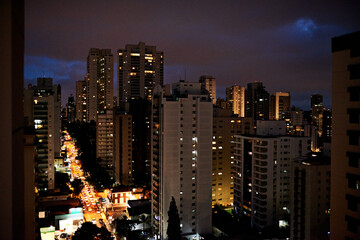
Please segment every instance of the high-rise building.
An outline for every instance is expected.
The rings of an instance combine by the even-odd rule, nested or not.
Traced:
[[[270,117],[269,115],[270,120],[280,120],[284,119],[283,114],[288,113],[290,113],[291,103],[290,93],[286,92],[276,92],[275,94],[271,95],[270,104]]]
[[[115,112],[114,117],[114,157],[115,177],[115,181],[123,185],[131,185],[133,181],[132,166],[132,115],[119,112]]]
[[[359,122],[360,105],[360,31],[333,38],[332,45],[332,120],[331,167],[331,186],[330,203],[331,207],[330,222],[330,239],[359,239],[360,231],[360,166],[359,162],[360,156],[360,120]]]
[[[231,107],[233,112],[239,116],[240,117],[245,117],[245,87],[241,87],[236,85],[233,86],[228,88],[226,88],[226,101]]]
[[[140,185],[145,185],[150,186],[151,182],[151,103],[146,99],[130,99],[128,103],[129,108],[128,113],[132,115],[132,152],[132,156],[133,164],[132,166],[134,183]]]
[[[232,109],[232,104],[224,99],[219,97],[220,98],[217,98],[216,102],[216,106],[223,109]]]
[[[332,111],[330,110],[324,110],[323,113],[323,125],[322,142],[325,143],[331,143],[332,131]]]
[[[80,80],[76,82],[76,119],[80,121],[87,121],[87,94],[86,77],[85,80]]]
[[[132,98],[139,98],[151,100],[153,87],[159,84],[162,86],[164,77],[163,72],[164,56],[163,52],[156,50],[156,46],[149,46],[142,42],[138,44],[127,44],[124,49],[120,49],[117,51],[118,55],[118,98],[119,104],[127,102]]]
[[[153,135],[152,150],[152,223],[156,233],[161,235],[161,239],[166,239],[167,224],[170,202],[173,196],[179,209],[181,233],[189,239],[199,239],[199,235],[211,233],[212,229],[211,185],[212,179],[212,153],[211,149],[212,139],[212,113],[213,105],[208,93],[201,91],[201,83],[180,81],[171,85],[172,89],[168,88],[164,90],[158,85],[154,90],[152,109],[152,131]]]
[[[73,96],[72,94],[68,97],[68,101],[66,105],[66,113],[65,117],[67,120],[67,121],[71,122],[75,120],[76,109],[75,108],[75,101]]]
[[[99,164],[107,170],[112,178],[114,175],[114,117],[113,110],[106,110],[102,113],[97,114],[96,142],[96,152],[97,158],[100,158]]]
[[[286,124],[282,121],[258,121],[257,126],[257,135],[248,136],[244,135],[235,135],[234,184],[234,207],[237,214],[251,216],[251,225],[257,229],[261,229],[271,226],[284,226],[288,225],[290,202],[290,169],[293,159],[300,156],[305,155],[309,152],[309,147],[308,138],[291,136],[286,135]]]
[[[52,78],[37,78],[37,86],[29,86],[29,89],[25,90],[24,95],[24,112],[29,126],[33,126],[35,127],[37,155],[36,160],[37,164],[36,173],[36,182],[38,191],[45,192],[55,188],[55,173],[54,162],[56,157],[60,157],[61,135],[61,122],[60,117],[61,99],[59,91],[60,87],[52,84]]]
[[[294,240],[299,239],[328,239],[329,235],[330,219],[330,158],[321,156],[304,156],[295,159],[292,163],[291,171],[290,198],[290,239]]]
[[[290,135],[304,136],[304,132],[305,128],[304,123],[304,112],[301,110],[297,108],[293,107],[291,110],[290,115],[290,120],[292,129],[290,133]]]
[[[322,136],[323,126],[323,112],[325,109],[325,108],[323,104],[323,96],[319,94],[315,94],[311,96],[311,105],[312,117],[312,121],[313,125],[317,127],[317,133],[320,138]]]
[[[0,199],[1,206],[4,206],[1,212],[0,224],[2,233],[0,238],[7,239],[27,239],[31,240],[36,239],[35,233],[33,212],[28,214],[34,207],[34,188],[33,183],[28,184],[28,174],[32,175],[35,170],[27,165],[31,163],[27,160],[33,161],[34,148],[30,153],[24,149],[24,144],[28,144],[28,140],[24,142],[24,110],[23,105],[24,77],[24,1],[15,1],[5,0],[0,3],[1,14],[0,15],[0,28],[1,42],[0,47],[1,57],[0,61],[2,77],[0,83],[0,102],[2,114],[3,114],[0,125],[1,139],[0,150],[1,148],[1,166],[0,170],[1,182],[1,192],[3,196]],[[29,192],[32,196],[26,196]]]
[[[35,174],[34,170],[36,169],[35,165],[36,153],[35,148],[36,140],[35,133],[33,127],[26,126],[24,129],[24,168],[26,169],[24,172],[24,181],[25,185],[24,187],[25,195],[25,199],[26,206],[25,211],[23,214],[23,218],[26,219],[25,228],[25,232],[28,232],[27,238],[32,239],[36,239],[36,225],[34,220],[36,219],[35,197],[35,193],[34,189],[35,185]]]
[[[86,98],[87,102],[86,104],[87,108],[87,121],[96,120],[97,114],[105,112],[105,110],[113,108],[113,56],[110,49],[105,49],[91,48],[88,55],[87,60],[87,67],[86,88],[87,94]]]
[[[215,106],[217,98],[216,97],[216,78],[210,75],[201,75],[199,81],[201,84],[202,89],[206,89],[209,93],[210,95],[211,100],[212,98],[212,102]]]
[[[249,83],[247,84],[247,88],[245,94],[245,116],[248,117],[252,117],[256,123],[256,120],[269,120],[269,94],[265,89],[265,87],[262,82],[255,82],[253,83]]]
[[[213,108],[213,126],[212,155],[213,159],[212,161],[213,165],[212,184],[212,204],[219,204],[225,206],[233,206],[234,177],[233,175],[234,153],[234,135],[249,134],[254,134],[253,122],[251,118],[243,118],[233,114],[232,109]]]
[[[319,106],[323,106],[323,96],[320,94],[313,94],[311,97],[311,102],[310,100],[311,105],[311,109],[313,109],[313,107]]]

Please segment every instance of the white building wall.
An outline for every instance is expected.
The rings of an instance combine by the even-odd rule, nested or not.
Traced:
[[[244,167],[244,139],[252,139],[252,154],[251,197],[251,222],[252,226],[262,229],[266,226],[277,225],[279,220],[284,220],[290,206],[290,178],[291,162],[297,157],[305,155],[309,152],[309,139],[305,137],[277,136],[272,137],[242,136],[235,136],[237,146],[235,156],[235,184],[234,199],[240,199],[241,204],[243,201],[243,189]]]
[[[166,232],[167,228],[168,212],[172,196],[175,199],[181,220],[182,234],[199,233],[211,233],[212,229],[211,185],[212,163],[211,138],[212,140],[212,104],[207,95],[188,95],[188,97],[181,97],[169,100],[162,98],[160,127],[161,133],[160,148],[160,207],[159,211],[160,219],[160,229],[161,239],[165,239],[167,236]],[[197,83],[193,84],[197,87]]]

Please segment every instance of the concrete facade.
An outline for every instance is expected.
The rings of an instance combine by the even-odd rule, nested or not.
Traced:
[[[360,40],[360,32],[356,32],[351,34],[341,36],[332,39],[332,128],[331,157],[332,161],[331,166],[331,187],[330,202],[331,206],[330,225],[330,239],[359,239],[360,231],[360,170],[359,166],[360,152],[360,146],[359,142],[360,132],[359,116],[360,110],[360,70],[359,72],[360,60],[359,46]]]
[[[226,89],[226,100],[231,107],[234,114],[236,114],[240,117],[245,117],[245,87],[234,85],[234,86],[227,88]]]
[[[212,164],[213,162],[212,183],[212,205],[217,204],[225,206],[233,206],[234,186],[234,176],[233,172],[234,156],[234,135],[247,134],[254,134],[253,122],[251,118],[243,118],[233,114],[230,109],[213,108],[213,133],[212,148],[213,156]]]
[[[246,215],[251,217],[251,225],[259,229],[263,229],[264,227],[282,224],[289,224],[286,220],[289,216],[288,212],[290,205],[290,170],[293,159],[300,156],[305,155],[309,152],[309,139],[304,137],[278,136],[245,136],[235,135],[234,188],[234,207],[236,212],[241,215]]]
[[[120,49],[117,51],[118,55],[118,98],[119,104],[127,102],[132,98],[141,98],[151,100],[153,87],[157,85],[163,85],[164,71],[164,53],[156,50],[156,46],[149,46],[142,42],[138,44],[127,44],[124,49]]]
[[[114,117],[113,110],[106,110],[105,112],[97,115],[96,142],[96,152],[97,158],[101,158],[100,165],[104,167],[110,174],[110,176],[114,176]]]
[[[330,226],[330,158],[324,157],[318,157],[314,156],[306,156],[295,159],[291,168],[291,182],[290,189],[291,193],[290,200],[290,239],[295,240],[306,239],[313,240],[328,239],[328,234]]]
[[[207,93],[202,93],[200,83],[192,83],[183,81],[172,85],[169,94],[164,94],[160,86],[155,88],[153,98],[152,131],[153,135],[152,150],[152,224],[156,233],[160,234],[161,239],[166,239],[168,214],[171,198],[174,197],[179,211],[182,233],[183,235],[194,234],[206,234],[212,232],[211,184],[212,160],[211,142],[212,138],[212,102]]]
[[[115,158],[114,162],[115,170],[115,181],[123,185],[131,185],[133,181],[132,166],[132,115],[128,114],[116,113],[115,111],[114,118],[114,158]]]
[[[211,100],[212,98],[212,102],[215,106],[217,98],[216,97],[216,78],[210,75],[201,75],[199,81],[201,83],[202,89],[206,89],[209,93],[210,95]]]
[[[87,121],[87,92],[86,79],[84,80],[80,80],[76,82],[76,95],[75,99],[76,103],[76,120],[83,121]]]
[[[272,120],[279,120],[283,119],[282,113],[289,112],[290,112],[291,104],[291,100],[290,93],[286,92],[275,92],[275,94],[271,95],[270,102],[270,113],[269,119]]]
[[[87,121],[96,120],[98,113],[101,113],[108,109],[113,109],[113,56],[110,49],[103,49],[91,48],[88,55],[87,60],[87,75],[86,79],[87,97],[86,96],[87,104]]]

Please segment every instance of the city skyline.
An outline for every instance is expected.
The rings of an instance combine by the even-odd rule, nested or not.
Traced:
[[[350,1],[343,3],[335,2],[288,3],[284,1],[261,2],[194,2],[134,2],[107,2],[103,5],[96,2],[48,3],[4,0],[1,5],[0,23],[3,78],[0,89],[3,117],[1,126],[3,159],[1,171],[3,216],[1,224],[4,239],[161,239],[222,239],[358,239],[360,231],[360,167],[360,36],[357,3]],[[86,62],[86,70],[82,69],[83,48],[90,49]],[[133,49],[122,50],[120,44],[123,40]],[[330,52],[330,69],[326,62],[328,54],[325,49]],[[113,94],[118,86],[118,100]],[[27,13],[35,10],[35,17]]]
[[[208,74],[217,79],[217,95],[225,98],[225,88],[236,84],[242,86],[255,81],[263,82],[269,94],[279,91],[290,92],[293,104],[306,110],[310,109],[310,95],[317,93],[324,95],[324,105],[329,109],[331,105],[331,69],[330,38],[354,31],[360,28],[357,14],[358,3],[351,1],[346,3],[320,2],[309,4],[279,1],[270,6],[256,2],[237,3],[232,1],[227,4],[211,2],[184,3],[180,4],[172,2],[163,3],[155,2],[150,3],[142,2],[119,4],[110,1],[106,4],[78,2],[41,3],[34,1],[25,4],[25,84],[35,83],[37,77],[45,76],[54,78],[54,83],[63,85],[63,104],[71,92],[75,95],[75,81],[83,79],[86,74],[86,56],[90,48],[108,48],[115,52],[127,44],[136,44],[140,42],[156,46],[164,52],[164,84],[172,83],[185,78],[189,81],[196,81],[201,75]],[[114,81],[116,90],[117,76],[117,59],[114,58]],[[106,13],[106,17],[98,17],[98,9]],[[45,19],[48,24],[43,24]]]

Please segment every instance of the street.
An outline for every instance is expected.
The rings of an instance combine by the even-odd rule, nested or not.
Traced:
[[[109,232],[111,232],[111,228],[108,221],[106,217],[105,210],[101,206],[99,198],[101,198],[100,194],[97,193],[93,186],[90,185],[85,179],[84,173],[81,167],[81,163],[76,158],[78,154],[78,151],[75,146],[75,143],[67,132],[66,132],[64,144],[67,149],[67,153],[68,161],[70,165],[71,175],[71,182],[75,179],[81,179],[84,187],[83,188],[78,196],[74,196],[80,198],[83,206],[83,210],[84,222],[91,222],[95,223],[99,227],[106,226]]]

